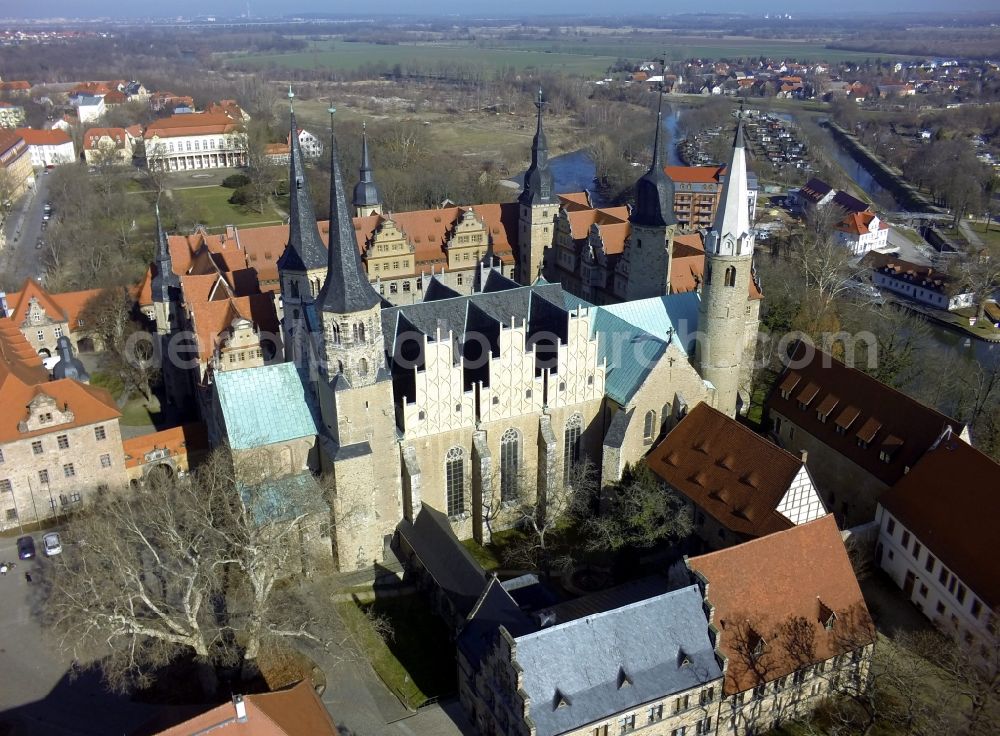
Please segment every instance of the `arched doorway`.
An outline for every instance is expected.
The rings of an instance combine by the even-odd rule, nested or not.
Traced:
[[[161,487],[170,483],[174,480],[175,474],[173,467],[169,463],[161,462],[149,467],[145,473],[144,478],[144,482],[147,488],[154,488]]]
[[[77,349],[79,353],[93,353],[95,350],[95,344],[93,338],[85,337],[79,340],[77,344]]]
[[[39,356],[43,358],[43,359],[50,358],[51,354],[50,350],[46,348],[43,348],[38,351]]]

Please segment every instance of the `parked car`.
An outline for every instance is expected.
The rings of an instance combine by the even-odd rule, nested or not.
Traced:
[[[35,547],[33,539],[31,536],[24,536],[17,539],[17,547],[19,559],[23,560],[35,558]]]
[[[43,238],[39,237],[36,242],[36,249],[40,249],[44,247],[45,243],[45,241]]]
[[[43,221],[47,221],[49,220],[51,216],[50,212],[45,212],[43,215]]]
[[[44,535],[42,542],[43,542],[43,550],[46,556],[49,557],[60,554],[62,550],[61,540],[58,534],[53,532]]]

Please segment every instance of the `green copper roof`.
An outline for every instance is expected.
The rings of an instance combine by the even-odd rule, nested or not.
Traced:
[[[592,308],[591,332],[599,338],[598,357],[607,361],[605,393],[622,407],[627,405],[666,350],[668,339],[689,356],[694,350],[692,334],[697,330],[699,294],[692,292]]]
[[[215,382],[223,417],[223,421],[230,446],[235,450],[249,449],[317,434],[317,429],[307,398],[306,390],[293,362],[273,365],[215,373]]]

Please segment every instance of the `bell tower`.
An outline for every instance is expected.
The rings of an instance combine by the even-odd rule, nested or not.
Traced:
[[[311,350],[309,323],[306,312],[316,300],[326,275],[327,254],[322,241],[307,184],[296,119],[293,106],[294,94],[290,86],[288,93],[291,111],[289,179],[289,232],[287,244],[277,263],[282,297],[282,335],[286,350],[286,357],[301,365],[309,359],[306,352]]]
[[[537,124],[531,152],[531,164],[525,174],[523,189],[518,199],[519,207],[518,260],[516,266],[517,281],[526,285],[535,281],[543,273],[545,252],[552,245],[555,217],[559,207],[559,202],[553,191],[554,182],[553,175],[549,167],[547,142],[543,127],[543,111],[545,104],[541,88],[535,103],[537,110]]]
[[[326,375],[331,382],[338,375],[344,376],[352,387],[371,385],[376,382],[385,362],[381,320],[381,298],[370,283],[361,260],[352,218],[347,201],[336,137],[331,131],[331,174],[329,228],[326,279],[318,295],[315,306],[323,332],[323,349]],[[330,107],[331,127],[335,109]]]
[[[172,263],[166,235],[162,227],[158,203],[155,208],[157,242],[154,257],[154,271],[151,282],[154,316],[158,335],[166,336],[179,328],[178,313],[181,296],[181,286],[179,276],[172,270]]]
[[[355,208],[355,216],[360,217],[383,213],[383,206],[381,194],[374,180],[373,171],[371,163],[366,128],[366,124],[363,124],[362,141],[362,154],[359,175],[359,181],[354,189],[353,203]]]
[[[702,337],[696,342],[695,364],[702,377],[713,384],[716,392],[713,404],[717,409],[733,417],[737,410],[739,386],[746,341],[746,317],[749,300],[749,288],[753,272],[754,237],[751,225],[748,200],[747,171],[742,114],[738,122],[726,180],[715,222],[705,241],[705,265],[699,312],[699,331]]]
[[[614,291],[617,297],[629,301],[665,295],[670,292],[670,276],[674,235],[676,227],[673,184],[664,172],[665,158],[662,152],[662,108],[663,96],[661,92],[657,114],[653,148],[653,159],[649,170],[635,183],[635,206],[630,215],[631,231],[615,273]]]

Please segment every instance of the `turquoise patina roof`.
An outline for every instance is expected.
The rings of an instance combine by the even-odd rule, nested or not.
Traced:
[[[686,354],[690,356],[694,351],[693,336],[697,330],[699,317],[700,295],[696,292],[687,292],[605,306],[600,308],[619,317],[631,325],[664,340],[668,337]]]
[[[235,450],[249,449],[317,434],[317,427],[307,399],[307,393],[294,363],[281,363],[275,365],[219,372],[214,375],[225,428],[230,447]]]
[[[591,331],[599,340],[599,358],[607,361],[605,389],[607,395],[622,406],[627,405],[666,349],[668,340],[690,357],[694,350],[693,336],[697,329],[700,298],[697,293],[690,292],[592,308]]]

